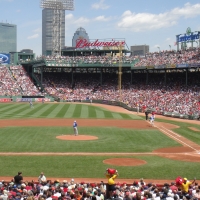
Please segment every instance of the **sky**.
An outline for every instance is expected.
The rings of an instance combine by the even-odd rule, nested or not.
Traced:
[[[190,27],[192,31],[200,31],[200,4],[199,0],[74,0],[75,7],[74,11],[65,11],[66,24],[65,43],[66,46],[72,46],[72,38],[75,32],[79,27],[83,27],[88,34],[90,39],[124,38],[128,47],[136,45],[149,45],[151,53],[159,50],[168,50],[177,48],[174,44],[176,40],[176,35],[186,33],[186,29]],[[42,9],[40,6],[40,0],[0,0],[0,22],[15,24],[17,25],[17,51],[24,49],[32,49],[37,56],[41,55],[42,49]]]

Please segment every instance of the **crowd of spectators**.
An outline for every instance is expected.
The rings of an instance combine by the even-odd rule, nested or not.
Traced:
[[[14,65],[10,66],[1,66],[0,69],[0,95],[3,96],[12,96],[25,95],[29,96],[34,95],[42,95],[38,88],[34,85],[33,81],[32,81],[27,73],[21,65]]]
[[[61,181],[57,180],[54,181],[45,179],[41,183],[40,179],[41,175],[38,177],[38,181],[27,181],[23,180],[22,175],[16,175],[13,180],[9,182],[3,181],[3,179],[0,183],[0,199],[3,200],[66,200],[64,199],[73,200],[104,200],[108,199],[123,200],[189,200],[191,199],[196,200],[200,200],[200,187],[197,181],[195,180],[191,182],[185,178],[184,179],[185,183],[184,184],[185,187],[178,185],[174,182],[161,184],[152,183],[148,183],[142,178],[138,180],[132,180],[132,184],[122,183],[115,183],[115,188],[113,189],[112,196],[108,198],[107,183],[102,181],[99,183],[87,183],[83,181],[77,183],[73,178],[69,181],[65,180]],[[20,176],[22,180],[18,181]]]
[[[8,67],[4,66],[1,66],[0,69],[0,95],[2,96],[6,95],[7,96],[14,96],[20,94],[21,94],[21,89],[17,83],[12,76],[10,72]]]
[[[15,65],[17,66],[10,66],[10,70],[12,74],[13,77],[21,89],[21,95],[25,95],[29,96],[34,95],[32,96],[37,95],[35,96],[40,95],[41,95],[41,93],[37,87],[36,87],[28,74],[24,69],[23,66],[19,65]]]
[[[189,64],[200,63],[200,48],[188,48],[190,49],[176,51],[174,50],[158,52],[146,53],[145,56],[139,57],[138,55],[139,63],[138,61],[135,65],[135,67],[146,66],[153,66],[168,65],[185,64]]]
[[[140,110],[144,107],[155,109],[157,113],[170,112],[185,115],[199,115],[200,88],[199,73],[191,73],[188,79],[188,86],[185,85],[185,74],[179,73],[169,74],[167,80],[167,85],[164,84],[164,75],[160,74],[152,74],[148,84],[146,84],[146,79],[143,74],[136,74],[134,77],[134,84],[130,84],[130,78],[127,74],[122,76],[122,84],[121,93],[118,87],[118,76],[115,74],[103,74],[102,86],[100,83],[100,75],[96,74],[76,74],[74,78],[74,84],[72,84],[71,74],[67,74],[57,73],[56,75],[51,73],[44,73],[44,85],[47,92],[58,97],[62,100],[68,101],[92,99],[97,99],[113,101],[120,101],[135,109],[139,103]]]

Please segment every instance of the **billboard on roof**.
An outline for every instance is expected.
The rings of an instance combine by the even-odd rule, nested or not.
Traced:
[[[10,54],[6,54],[0,53],[0,64],[10,64]]]

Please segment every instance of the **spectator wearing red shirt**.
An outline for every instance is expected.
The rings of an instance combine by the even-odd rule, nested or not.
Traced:
[[[170,188],[172,191],[173,193],[176,189],[177,192],[178,188],[173,181],[172,183],[171,181],[171,185]]]

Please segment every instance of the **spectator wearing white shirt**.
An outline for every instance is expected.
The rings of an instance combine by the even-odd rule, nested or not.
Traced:
[[[38,176],[38,181],[40,184],[45,183],[46,183],[47,180],[43,172],[42,171],[39,177]]]

